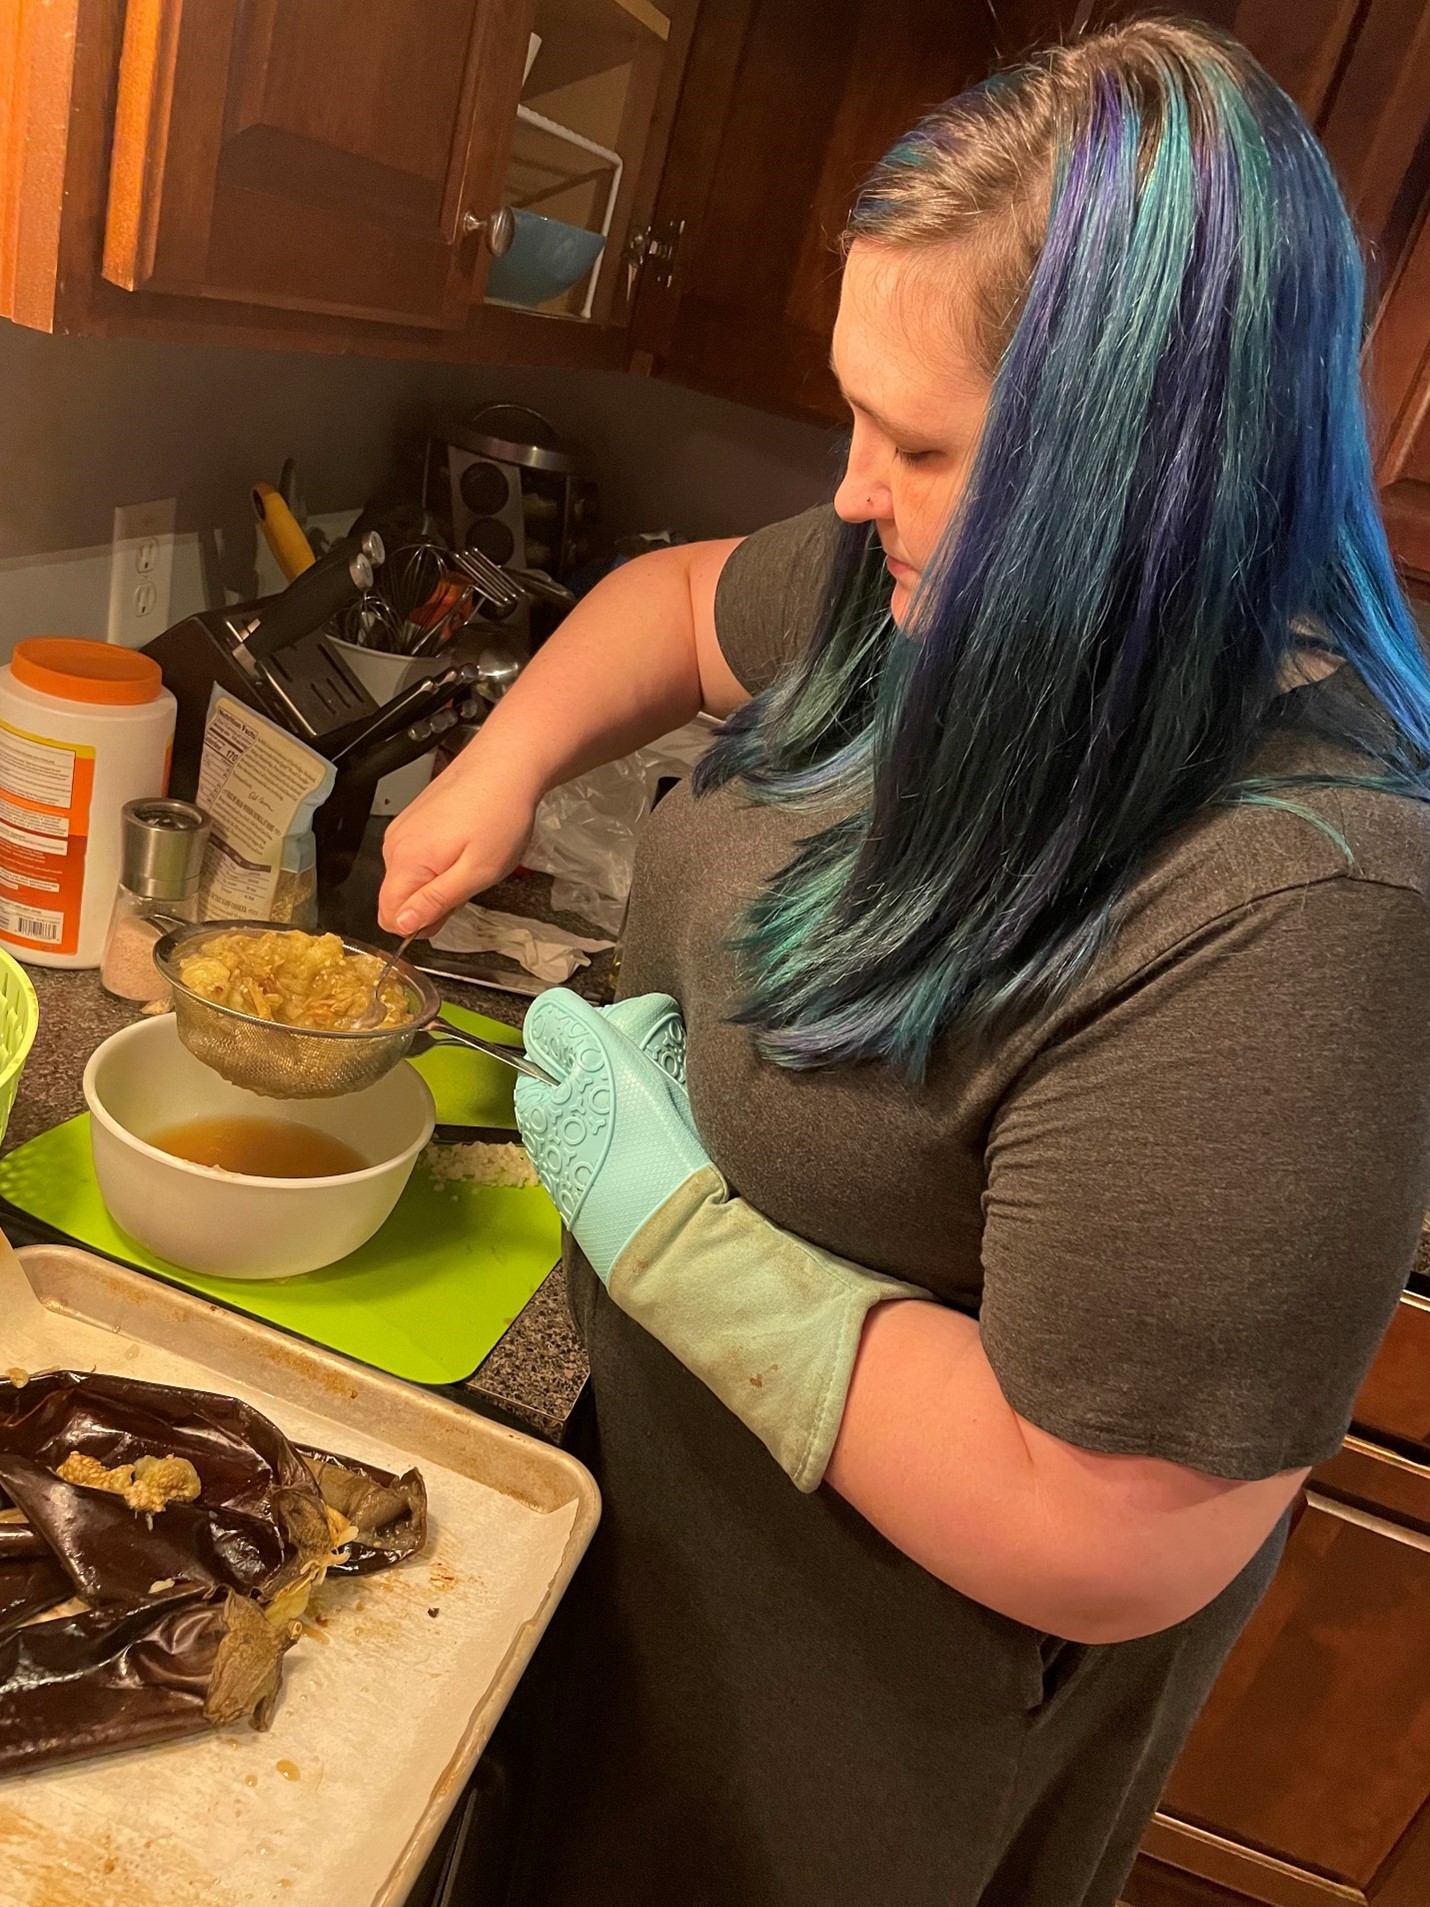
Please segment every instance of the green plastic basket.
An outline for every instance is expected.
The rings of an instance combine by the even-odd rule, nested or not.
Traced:
[[[4,1134],[14,1102],[21,1074],[37,1032],[39,1017],[38,1001],[31,981],[21,965],[0,948],[0,1140]]]

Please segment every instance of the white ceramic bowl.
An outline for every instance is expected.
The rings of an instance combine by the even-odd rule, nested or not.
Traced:
[[[434,1126],[435,1108],[427,1082],[406,1062],[362,1092],[331,1100],[274,1101],[236,1088],[190,1055],[179,1041],[172,1014],[140,1021],[109,1038],[94,1053],[83,1075],[96,1177],[114,1223],[149,1251],[189,1270],[236,1279],[281,1279],[334,1263],[367,1242],[391,1213]],[[359,1171],[321,1178],[296,1179],[238,1176],[176,1158],[146,1142],[146,1136],[195,1119],[227,1115],[280,1118],[319,1129],[349,1144],[374,1163]]]

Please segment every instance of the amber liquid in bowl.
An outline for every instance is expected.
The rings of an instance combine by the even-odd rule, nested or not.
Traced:
[[[278,1118],[226,1115],[189,1120],[151,1135],[146,1142],[175,1157],[242,1176],[301,1179],[334,1176],[363,1170],[371,1163],[345,1142],[299,1122]]]

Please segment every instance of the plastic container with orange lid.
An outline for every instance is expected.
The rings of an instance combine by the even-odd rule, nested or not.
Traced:
[[[0,943],[26,963],[63,968],[97,967],[120,874],[121,815],[125,802],[166,792],[177,705],[152,658],[112,644],[67,638],[40,638],[21,641],[0,673]]]

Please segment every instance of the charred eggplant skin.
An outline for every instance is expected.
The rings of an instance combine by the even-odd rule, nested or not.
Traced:
[[[422,1549],[427,1535],[427,1491],[416,1470],[400,1477],[350,1458],[294,1446],[263,1413],[232,1397],[109,1375],[58,1371],[0,1384],[0,1506],[11,1514],[0,1526],[0,1776],[170,1740],[244,1719],[266,1728],[280,1696],[283,1657],[302,1632],[275,1600],[299,1578],[381,1571]],[[110,1489],[55,1474],[76,1452],[110,1472],[151,1459],[182,1458],[199,1480],[199,1496],[146,1512]],[[91,1605],[81,1613],[35,1619],[74,1595]],[[347,1530],[336,1560],[330,1560],[333,1527]]]

